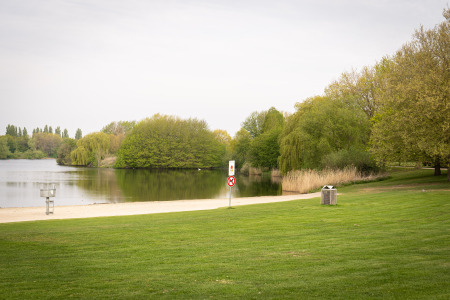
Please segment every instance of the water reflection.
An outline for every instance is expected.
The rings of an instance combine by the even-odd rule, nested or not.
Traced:
[[[233,196],[240,197],[266,196],[271,195],[282,195],[282,187],[280,181],[273,180],[271,176],[257,175],[252,176],[237,176],[236,183],[238,190]]]
[[[39,191],[41,184],[51,182],[56,184],[56,190],[55,205],[78,205],[98,203],[105,203],[151,201],[161,201],[187,199],[228,198],[230,190],[226,183],[227,170],[124,170],[66,167],[58,166],[55,160],[9,160],[0,162],[0,207],[22,207],[45,206],[45,199],[39,197]],[[281,184],[269,176],[256,176],[250,177],[237,174],[236,179],[236,185],[232,189],[232,197],[245,197],[275,195],[281,195]]]
[[[215,198],[223,189],[226,182],[226,176],[223,171],[201,170],[203,171],[191,170],[116,170],[115,174],[120,188],[129,201],[160,201],[190,199],[198,199]]]
[[[110,203],[124,202],[124,197],[122,191],[121,191],[117,182],[114,169],[108,169],[78,168],[77,170],[72,172],[76,173],[77,177],[75,182],[76,186],[86,192],[87,196],[88,194],[90,198],[100,200],[99,202],[103,202],[101,200],[105,200]]]

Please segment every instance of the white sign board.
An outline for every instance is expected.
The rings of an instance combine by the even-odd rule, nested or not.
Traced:
[[[234,176],[235,174],[235,161],[233,160],[231,161],[229,161],[229,174],[227,175],[231,176]]]

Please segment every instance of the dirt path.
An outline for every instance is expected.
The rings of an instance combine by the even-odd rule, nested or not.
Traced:
[[[17,208],[0,208],[0,223],[19,222],[25,221],[46,220],[65,219],[99,217],[147,214],[188,211],[205,210],[215,209],[229,206],[229,199],[203,199],[201,200],[188,200],[166,201],[142,202],[107,204],[100,204],[73,206],[56,206],[54,209],[54,214],[45,215],[45,206],[41,207]],[[320,197],[320,192],[315,193],[296,195],[237,198],[231,200],[231,207],[253,204],[279,202]]]

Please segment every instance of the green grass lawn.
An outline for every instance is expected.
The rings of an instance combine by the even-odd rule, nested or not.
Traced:
[[[113,298],[118,299],[137,298],[199,299],[222,298],[257,299],[313,299],[450,299],[450,184],[446,182],[446,172],[440,177],[433,177],[433,170],[395,171],[388,180],[339,188],[338,206],[320,206],[320,198],[279,203],[243,206],[231,209],[133,216],[0,224],[0,299],[63,298]]]

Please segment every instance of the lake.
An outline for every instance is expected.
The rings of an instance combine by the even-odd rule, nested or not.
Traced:
[[[61,166],[57,165],[55,159],[46,159],[42,160],[0,160],[0,208],[13,207],[32,207],[45,206],[45,198],[40,198],[40,189],[43,184],[54,183],[56,188],[55,206],[70,205],[84,205],[98,203],[109,203],[155,201],[202,199],[228,199],[230,190],[227,184],[228,170],[166,170],[89,168]],[[241,174],[236,174],[236,184],[232,189],[232,198],[277,195],[282,195],[281,182],[274,180],[269,176],[245,176]]]

